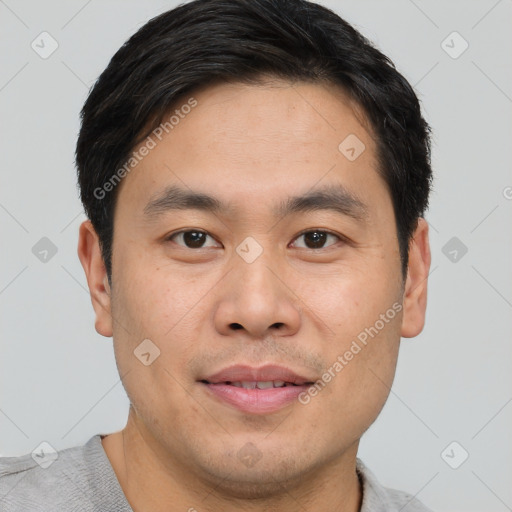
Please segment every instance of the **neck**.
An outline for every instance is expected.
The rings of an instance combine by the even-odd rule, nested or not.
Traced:
[[[188,468],[169,457],[162,458],[162,449],[130,415],[127,425],[122,431],[111,434],[102,439],[102,444],[128,502],[134,512],[146,511],[159,512],[185,511],[192,512],[268,512],[272,510],[283,512],[330,509],[339,512],[361,512],[362,490],[356,471],[357,442],[335,460],[326,465],[302,474],[293,481],[280,482],[275,481],[263,496],[243,497],[235,489],[240,488],[236,482],[218,480],[200,469]]]

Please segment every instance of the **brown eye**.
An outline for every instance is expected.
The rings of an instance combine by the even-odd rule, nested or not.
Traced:
[[[205,247],[204,244],[208,237],[213,240],[213,238],[205,232],[196,230],[190,230],[186,231],[181,231],[170,236],[169,236],[167,240],[172,241],[177,241],[178,245],[183,245],[187,248],[196,249]]]
[[[325,247],[326,242],[329,238],[333,239],[342,240],[339,236],[329,232],[320,230],[312,230],[302,233],[296,240],[304,237],[304,246],[300,248],[315,249],[321,249]]]

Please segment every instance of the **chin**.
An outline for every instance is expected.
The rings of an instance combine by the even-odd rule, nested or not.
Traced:
[[[214,471],[209,467],[210,476],[215,478],[215,489],[217,494],[224,494],[236,499],[251,500],[266,499],[279,496],[288,493],[290,489],[303,482],[302,473],[295,468],[294,472],[287,471],[280,467],[275,466],[271,468],[267,467],[256,470],[252,467],[241,471],[237,464],[229,473],[229,468],[223,468],[222,472]]]
[[[299,489],[315,470],[323,465],[326,461],[314,460],[308,460],[308,454],[298,446],[293,448],[288,446],[287,454],[277,448],[269,450],[263,449],[260,453],[250,441],[242,449],[234,451],[232,446],[223,453],[210,453],[206,460],[202,454],[200,461],[196,459],[197,465],[204,477],[216,490],[216,494],[224,494],[234,498],[255,500],[279,496],[285,494],[295,487]]]

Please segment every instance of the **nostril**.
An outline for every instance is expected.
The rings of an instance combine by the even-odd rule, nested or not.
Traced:
[[[238,330],[243,328],[241,324],[236,323],[232,323],[231,325],[230,323],[230,327],[234,329],[234,330]]]
[[[278,322],[274,324],[271,326],[278,328],[279,328],[284,325],[282,322]]]

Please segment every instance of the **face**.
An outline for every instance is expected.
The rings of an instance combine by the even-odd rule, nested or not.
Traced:
[[[108,286],[102,266],[81,255],[92,288],[98,333],[113,337],[117,365],[132,406],[129,421],[158,453],[162,463],[243,493],[272,488],[277,481],[297,481],[320,469],[340,464],[344,457],[355,455],[359,438],[377,417],[386,400],[394,376],[400,336],[413,336],[422,330],[426,291],[422,283],[429,263],[426,227],[420,222],[421,241],[411,249],[411,269],[406,282],[402,280],[394,214],[390,194],[377,171],[376,146],[368,127],[344,94],[332,86],[275,82],[257,86],[225,84],[203,89],[192,95],[198,104],[171,129],[151,138],[157,143],[119,185],[114,225],[112,290]],[[83,225],[81,241],[92,227]],[[90,256],[100,251],[91,243]]]

